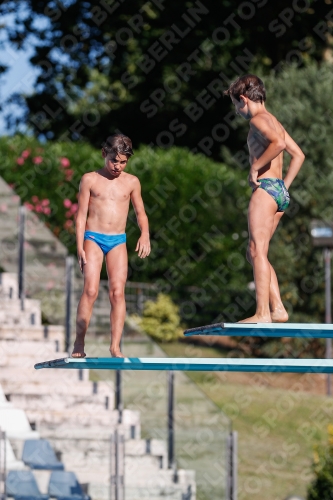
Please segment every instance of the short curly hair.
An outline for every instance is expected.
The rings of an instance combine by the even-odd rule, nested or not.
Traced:
[[[113,153],[126,155],[128,158],[133,155],[132,143],[131,139],[127,136],[123,134],[113,134],[106,139],[102,146],[106,154],[110,154]]]
[[[242,95],[249,98],[252,102],[260,102],[262,103],[266,101],[266,90],[263,82],[260,78],[255,75],[247,74],[234,81],[224,93],[226,95],[232,96],[238,101],[240,100],[240,96]]]

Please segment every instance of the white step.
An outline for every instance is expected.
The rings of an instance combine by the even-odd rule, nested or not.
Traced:
[[[64,327],[60,325],[37,326],[29,325],[22,326],[6,325],[7,326],[0,325],[0,340],[14,340],[19,341],[23,340],[36,341],[53,340],[59,342],[59,348],[62,349],[64,342]]]
[[[111,382],[107,382],[99,381],[97,384],[97,394],[93,392],[96,387],[92,381],[80,381],[80,383],[71,384],[67,384],[66,387],[60,387],[56,380],[52,383],[44,384],[42,380],[41,383],[30,383],[30,381],[20,386],[20,388],[15,390],[15,396],[26,396],[36,398],[36,397],[53,396],[62,396],[66,398],[75,396],[79,397],[102,396],[108,396],[113,400],[114,392],[114,384]],[[0,395],[0,403],[1,401],[1,393]]]
[[[41,373],[41,370],[34,370],[33,361],[29,367],[11,367],[9,366],[1,367],[0,372],[0,384],[2,384],[5,391],[8,392],[8,382],[10,386],[20,388],[20,385],[25,383],[28,379],[31,382],[44,384],[50,382],[57,383],[65,389],[65,386],[70,383],[80,383],[80,381],[87,381],[89,378],[89,370],[55,370],[57,371],[47,370],[48,373]]]
[[[6,432],[6,436],[10,439],[34,439],[39,438],[39,433],[32,430],[28,419],[26,414],[23,410],[12,407],[0,407],[0,428]]]

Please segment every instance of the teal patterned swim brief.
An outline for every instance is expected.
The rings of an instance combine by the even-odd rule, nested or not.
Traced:
[[[278,212],[284,212],[288,208],[290,201],[290,196],[286,187],[282,179],[274,178],[263,178],[258,180],[260,183],[260,188],[264,189],[269,195],[271,195],[276,202],[278,207]]]

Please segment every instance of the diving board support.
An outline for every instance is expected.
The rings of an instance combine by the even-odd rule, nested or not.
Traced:
[[[214,324],[188,329],[183,332],[186,337],[201,335],[224,336],[240,336],[263,337],[270,338],[283,337],[306,338],[333,338],[333,324],[314,324],[292,323],[217,323]]]
[[[161,370],[182,371],[245,372],[296,373],[333,373],[333,359],[287,359],[233,358],[85,358],[81,359],[73,358],[62,358],[35,364],[35,369],[53,368],[60,369],[94,369],[117,370]]]

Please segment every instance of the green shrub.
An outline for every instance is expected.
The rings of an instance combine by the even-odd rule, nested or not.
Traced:
[[[308,489],[307,500],[332,500],[333,496],[333,425],[330,425],[328,429],[330,437],[328,446],[323,449],[316,450],[314,458],[313,470],[315,477]]]
[[[175,304],[169,296],[161,293],[162,294],[158,294],[156,302],[150,300],[145,302],[143,312],[143,316],[140,322],[141,328],[150,336],[155,340],[162,342],[170,342],[179,339],[182,335],[183,331],[180,325],[179,307]]]

